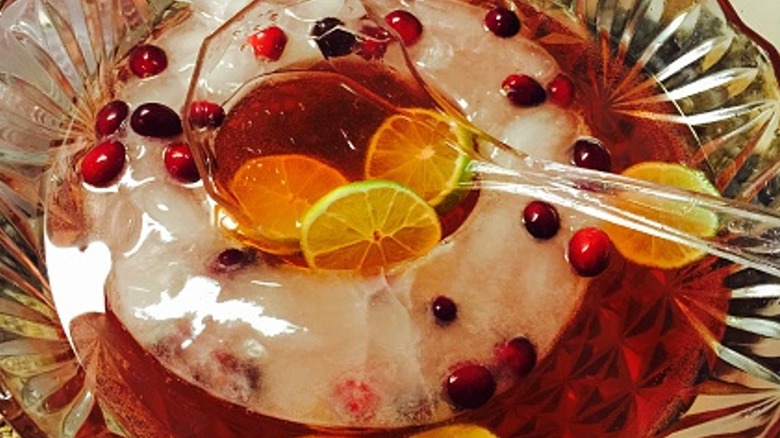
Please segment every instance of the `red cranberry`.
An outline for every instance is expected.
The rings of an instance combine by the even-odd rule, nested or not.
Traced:
[[[321,52],[326,58],[346,56],[352,52],[357,42],[356,36],[352,33],[341,28],[344,24],[341,20],[333,17],[327,17],[315,23],[310,33],[315,39],[317,45]]]
[[[542,86],[534,79],[527,75],[511,74],[502,82],[502,89],[512,104],[521,107],[530,107],[542,104],[546,99],[546,92]]]
[[[349,379],[337,385],[334,391],[334,394],[339,407],[352,418],[361,421],[365,421],[374,417],[378,409],[380,402],[380,398],[373,388],[363,381]]]
[[[579,275],[585,277],[593,277],[599,274],[605,270],[609,263],[612,246],[611,241],[606,233],[600,229],[591,227],[578,230],[572,237],[569,242],[568,249],[568,260],[570,264]]]
[[[231,272],[253,263],[256,259],[256,253],[252,250],[246,250],[235,248],[228,248],[219,253],[213,263],[214,269],[219,272]]]
[[[381,28],[373,26],[369,27],[368,26],[361,29],[361,33],[362,35],[357,50],[357,54],[367,60],[378,59],[383,57],[390,41],[390,36],[388,32]]]
[[[485,27],[490,31],[497,36],[504,38],[512,37],[519,32],[521,25],[520,21],[517,16],[512,10],[502,7],[496,7],[488,11],[484,19]]]
[[[556,235],[560,227],[560,219],[557,210],[551,205],[541,201],[533,201],[525,207],[523,214],[523,222],[528,232],[535,238],[544,240],[552,238]]]
[[[496,347],[495,354],[498,362],[508,367],[513,372],[516,377],[524,377],[534,368],[537,358],[535,347],[526,338],[518,337]]]
[[[133,130],[139,134],[144,136],[160,138],[167,138],[176,136],[182,134],[182,125],[178,114],[170,108],[160,103],[147,103],[138,107],[132,114],[130,123]]]
[[[575,91],[573,81],[567,76],[559,73],[547,86],[547,93],[550,102],[561,107],[567,107],[573,103]]]
[[[169,174],[175,179],[183,183],[193,183],[200,180],[200,176],[189,146],[185,143],[173,143],[166,146],[164,153],[164,164]]]
[[[439,296],[431,303],[431,310],[438,323],[449,323],[453,321],[457,318],[457,304],[451,299],[444,296]]]
[[[581,138],[574,143],[572,155],[572,163],[579,167],[607,172],[610,171],[612,166],[610,153],[600,141],[594,138]]]
[[[467,364],[456,369],[447,379],[445,385],[446,392],[448,397],[454,406],[461,409],[474,409],[479,407],[486,403],[494,395],[496,388],[496,382],[491,372],[485,366],[474,364]]]
[[[203,128],[210,127],[214,128],[218,127],[224,122],[225,116],[225,111],[221,106],[215,103],[207,101],[196,101],[191,104],[189,112],[189,121],[192,126],[199,128]]]
[[[115,100],[108,103],[99,110],[96,116],[95,125],[95,131],[100,136],[107,136],[116,132],[127,117],[129,112],[129,106],[123,101],[119,100]]]
[[[157,75],[164,71],[167,67],[168,61],[165,51],[158,47],[153,45],[146,44],[135,47],[130,54],[129,63],[131,71],[137,76],[141,78],[145,78]]]
[[[287,36],[283,30],[276,26],[270,26],[251,35],[247,38],[248,43],[252,46],[254,54],[258,58],[270,61],[275,61],[279,59],[283,53],[288,40]]]
[[[418,41],[423,31],[423,27],[418,18],[409,12],[404,10],[396,10],[389,13],[385,16],[385,20],[389,26],[393,28],[398,34],[405,45],[410,46]]]
[[[106,187],[115,181],[125,166],[126,158],[126,150],[123,143],[116,141],[104,141],[91,149],[84,157],[81,162],[81,175],[84,182],[95,187]]]

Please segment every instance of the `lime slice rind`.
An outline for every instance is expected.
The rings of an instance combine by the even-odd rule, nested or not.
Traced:
[[[302,218],[301,236],[301,248],[304,258],[312,269],[363,271],[378,269],[419,256],[431,249],[441,238],[441,229],[436,212],[426,201],[409,188],[397,182],[384,180],[367,180],[344,185],[333,190],[315,202]],[[381,264],[376,262],[378,256],[382,258]]]

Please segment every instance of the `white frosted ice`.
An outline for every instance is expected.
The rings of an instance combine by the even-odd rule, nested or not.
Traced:
[[[393,425],[446,418],[455,412],[441,396],[441,383],[453,365],[468,361],[489,363],[495,345],[519,335],[530,339],[543,357],[581,301],[586,281],[573,275],[563,257],[571,228],[581,225],[582,219],[562,210],[563,226],[558,236],[541,244],[528,236],[519,218],[526,199],[499,193],[482,193],[474,213],[455,235],[431,252],[393,275],[365,278],[355,274],[314,272],[294,267],[259,264],[231,273],[215,273],[210,265],[218,253],[235,244],[215,230],[204,188],[199,184],[181,186],[167,175],[160,159],[166,142],[144,138],[128,131],[125,137],[130,165],[118,191],[89,193],[94,238],[107,241],[112,250],[112,264],[107,285],[109,304],[134,337],[152,352],[166,351],[163,362],[175,372],[222,397],[270,415],[314,423]],[[483,10],[443,0],[409,2],[409,7],[425,25],[424,37],[409,51],[423,75],[457,102],[474,123],[501,140],[543,158],[566,160],[569,146],[583,129],[578,115],[549,105],[528,109],[515,108],[500,94],[500,84],[509,73],[526,73],[544,83],[559,73],[555,61],[534,43],[520,38],[492,39],[481,26]],[[161,102],[178,111],[182,108],[199,41],[245,2],[197,0],[192,5],[201,11],[155,41],[169,53],[169,68],[160,77],[131,81],[117,94],[133,108],[148,101]],[[342,382],[366,382],[376,393],[378,404],[371,418],[356,419],[340,405],[334,389]],[[263,66],[246,47],[227,54],[214,77],[224,81],[243,81]],[[430,302],[438,295],[448,295],[459,304],[459,320],[443,328],[430,315]],[[318,0],[297,5],[289,16],[320,18],[323,10],[334,16],[343,6],[342,0]],[[317,53],[304,34],[292,36],[280,65],[311,58]],[[243,365],[240,369],[224,369],[215,358],[228,355]],[[422,419],[410,409],[427,405],[428,417]]]

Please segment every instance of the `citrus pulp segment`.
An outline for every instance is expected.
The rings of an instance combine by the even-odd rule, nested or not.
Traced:
[[[642,265],[666,269],[682,267],[701,258],[705,254],[698,249],[613,224],[606,224],[605,229],[619,252],[628,259]],[[683,211],[677,203],[661,200],[654,200],[654,208],[625,204],[623,209],[649,218],[663,224],[669,224],[700,237],[711,237],[718,231],[719,220],[716,214],[708,210],[694,206],[685,206]],[[621,174],[625,176],[659,184],[711,195],[718,196],[718,192],[702,172],[677,164],[661,162],[643,162],[628,168]]]
[[[348,183],[347,179],[337,170],[317,160],[303,155],[290,154],[266,156],[252,159],[243,164],[235,174],[230,182],[229,189],[237,201],[241,210],[249,221],[240,225],[250,234],[258,234],[266,240],[277,242],[280,249],[292,246],[297,248],[300,237],[301,217],[317,200],[335,188]]]
[[[304,216],[301,233],[301,246],[305,259],[312,268],[369,272],[425,254],[439,242],[441,235],[441,228],[436,212],[425,200],[408,188],[395,182],[382,180],[370,180],[340,186],[316,202]]]
[[[366,158],[365,173],[367,179],[381,179],[399,182],[409,187],[434,207],[443,204],[458,188],[459,183],[467,178],[469,159],[462,149],[472,147],[470,136],[452,120],[435,111],[415,108],[389,117],[382,124],[371,138]]]

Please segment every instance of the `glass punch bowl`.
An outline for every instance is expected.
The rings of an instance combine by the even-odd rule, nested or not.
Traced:
[[[0,359],[0,411],[22,437],[413,436],[444,425],[423,425],[395,431],[363,429],[335,430],[264,417],[228,403],[203,404],[204,391],[152,366],[155,359],[116,333],[115,322],[99,306],[75,315],[67,302],[83,300],[78,282],[53,287],[47,262],[46,223],[52,219],[68,224],[67,212],[47,208],[59,164],[54,159],[62,148],[80,149],[94,141],[93,116],[110,96],[115,68],[134,45],[165,29],[187,13],[189,3],[165,0],[0,0]],[[716,259],[658,281],[659,300],[631,297],[618,304],[609,296],[591,300],[581,311],[595,316],[567,329],[555,348],[568,352],[563,356],[551,355],[539,363],[534,375],[556,372],[564,378],[539,379],[519,390],[513,401],[478,414],[457,416],[450,423],[478,423],[481,429],[457,429],[466,436],[479,437],[486,429],[501,437],[616,437],[639,436],[700,437],[780,437],[780,278],[758,269]],[[703,170],[723,196],[771,210],[780,209],[780,58],[776,49],[742,23],[727,0],[518,0],[507,5],[519,12],[523,35],[554,52],[571,43],[570,36],[556,33],[540,12],[567,16],[579,32],[602,50],[601,68],[590,83],[612,99],[598,103],[604,119],[620,124],[640,119],[683,127],[689,134],[696,162],[686,163]],[[662,344],[653,351],[629,352],[632,338],[667,329],[670,317],[696,335],[703,359],[695,381],[664,421],[641,424],[643,404],[674,369]],[[240,22],[233,22],[201,48],[201,80],[208,81],[208,67],[233,40],[245,38]],[[634,387],[616,394],[599,388],[619,370],[638,366]],[[643,103],[615,74],[627,74],[644,86]],[[594,349],[588,339],[613,329],[614,341]],[[718,278],[729,296],[713,298],[709,278]],[[622,312],[622,326],[607,325],[609,312]],[[249,15],[265,2],[259,0],[242,11]],[[662,102],[661,110],[646,110],[648,101]],[[75,317],[82,321],[77,331],[66,328]],[[192,89],[191,100],[203,90]]]

